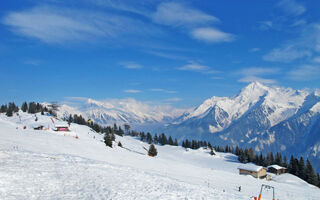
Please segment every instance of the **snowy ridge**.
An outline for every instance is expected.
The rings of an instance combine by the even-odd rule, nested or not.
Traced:
[[[234,155],[227,153],[220,153],[216,152],[216,156],[210,156],[209,150],[202,149],[186,151],[184,148],[171,146],[155,146],[158,150],[158,156],[153,158],[148,156],[143,148],[149,145],[130,137],[117,137],[112,149],[105,146],[101,135],[84,126],[71,123],[71,132],[56,132],[51,130],[33,130],[32,127],[37,124],[44,124],[52,127],[51,116],[36,114],[39,121],[35,121],[35,115],[19,112],[20,118],[16,115],[9,118],[0,113],[0,199],[75,199],[79,200],[86,199],[179,199],[215,199],[246,200],[258,195],[261,184],[268,184],[276,187],[276,199],[307,199],[314,200],[318,199],[320,192],[317,188],[308,184],[295,176],[288,174],[277,176],[272,175],[272,181],[256,179],[250,176],[239,175],[237,167],[247,165],[240,164]],[[135,151],[129,151],[115,145],[119,140],[124,147]],[[263,198],[267,199],[271,197],[269,192],[265,190]],[[237,191],[239,186],[243,186],[241,192]],[[77,138],[69,135],[69,133],[79,136]],[[61,123],[57,119],[55,123]]]
[[[167,123],[171,121],[175,118],[181,115],[186,109],[175,109],[170,106],[162,105],[151,105],[147,103],[140,102],[134,99],[114,99],[102,101],[99,101],[91,99],[85,99],[75,104],[71,104],[74,106],[69,106],[68,104],[64,104],[59,107],[58,115],[61,117],[67,117],[71,114],[80,114],[86,118],[89,118],[103,125],[111,125],[114,123],[120,124],[128,123],[133,126],[139,124],[139,125],[144,124]]]
[[[265,112],[268,114],[267,118],[271,126],[275,125],[284,120],[287,119],[296,113],[303,103],[306,97],[309,93],[306,91],[299,91],[277,87],[267,87],[258,82],[253,82],[241,90],[239,94],[231,98],[225,97],[213,97],[204,101],[200,106],[183,118],[185,121],[191,119],[198,119],[203,118],[208,115],[211,110],[215,110],[215,119],[220,119],[215,121],[218,124],[210,124],[210,132],[212,133],[220,131],[226,128],[235,120],[239,119],[260,101],[262,101],[261,105],[265,108]],[[227,114],[224,118],[220,118],[220,112],[216,109],[220,109]],[[270,109],[272,112],[268,113]]]

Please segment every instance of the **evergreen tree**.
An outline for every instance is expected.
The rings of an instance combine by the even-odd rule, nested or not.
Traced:
[[[147,135],[147,139],[146,137],[148,144],[151,144],[153,141],[152,136],[148,131]]]
[[[7,109],[7,105],[1,105],[0,109],[0,113],[6,113],[8,108]]]
[[[317,177],[314,170],[312,165],[310,161],[307,158],[306,171],[305,176],[306,174],[305,180],[309,183],[315,185],[317,185],[318,184],[317,179]]]
[[[105,134],[104,141],[104,142],[106,145],[107,146],[111,147],[112,149],[112,139],[110,134]]]
[[[153,157],[157,155],[157,150],[153,144],[151,144],[148,151],[148,155]]]
[[[131,128],[129,124],[124,124],[124,129],[125,127],[126,134],[129,134],[130,128]]]
[[[21,107],[21,109],[24,113],[25,112],[29,109],[28,108],[27,102],[24,102]]]
[[[153,142],[154,141],[155,144],[158,144],[158,137],[156,133],[154,136]]]
[[[118,145],[120,147],[122,147],[122,144],[119,140]]]
[[[173,145],[174,144],[173,140],[171,136],[169,136],[168,143],[169,145]]]
[[[13,115],[13,110],[9,108],[8,107],[6,114],[8,117],[14,116]]]
[[[306,176],[305,165],[303,157],[300,157],[300,159],[298,165],[297,172],[297,176],[304,180],[306,180]]]
[[[175,137],[174,144],[172,145],[177,146],[178,146],[178,142],[176,138]]]

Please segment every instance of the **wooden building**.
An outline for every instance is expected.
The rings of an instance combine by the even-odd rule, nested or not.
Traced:
[[[287,168],[279,166],[280,165],[272,165],[267,167],[268,171],[268,172],[273,173],[279,175],[285,173],[286,173],[287,169]]]
[[[55,124],[55,126],[54,130],[57,131],[70,131],[69,128],[68,124]]]
[[[239,171],[239,174],[242,175],[250,175],[256,178],[265,178],[267,176],[266,172],[267,172],[266,168],[265,168],[261,166],[257,166],[253,164],[244,164],[246,165],[241,165],[243,166],[238,167]]]

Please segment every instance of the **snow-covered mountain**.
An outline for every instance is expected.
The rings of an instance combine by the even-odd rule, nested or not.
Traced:
[[[73,102],[60,105],[58,113],[57,113],[59,117],[69,117],[70,114],[80,114],[87,119],[91,119],[96,122],[103,125],[112,125],[116,123],[120,125],[127,123],[134,127],[140,127],[155,126],[161,124],[168,123],[182,114],[186,109],[177,109],[172,107],[168,105],[153,105],[135,100],[130,98],[128,99],[114,99],[101,101],[90,99],[84,99],[82,98],[80,102]]]
[[[186,136],[213,141],[216,144],[228,144],[253,147],[256,151],[260,151],[264,152],[271,151],[275,152],[280,151],[286,154],[300,154],[308,157],[312,160],[318,160],[315,164],[318,169],[320,168],[320,96],[318,91],[311,92],[307,90],[295,90],[288,88],[274,87],[270,87],[257,82],[253,82],[244,88],[236,95],[232,97],[213,97],[204,101],[199,107],[181,117],[173,124],[166,128],[166,132],[173,134],[177,134],[182,137]]]
[[[67,117],[71,114],[80,114],[86,118],[94,119],[92,120],[103,125],[121,124],[128,123],[135,129],[156,132],[165,132],[172,135],[177,138],[188,138],[201,139],[211,141],[215,144],[220,145],[230,144],[235,145],[252,147],[257,151],[266,152],[270,151],[277,152],[281,152],[288,155],[293,154],[306,156],[313,161],[315,167],[319,170],[320,166],[320,91],[298,90],[273,86],[267,86],[257,82],[253,82],[244,88],[236,95],[232,97],[217,97],[215,96],[204,101],[201,105],[194,109],[176,109],[170,106],[156,106],[131,99],[114,100],[99,101],[91,99],[85,99],[75,104],[62,104],[57,114],[61,117]]]

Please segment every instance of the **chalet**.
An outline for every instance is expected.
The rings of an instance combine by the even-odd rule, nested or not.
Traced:
[[[273,173],[277,175],[279,175],[285,173],[286,173],[287,169],[287,168],[279,166],[280,165],[272,165],[267,167],[268,172]]]
[[[69,128],[68,124],[55,124],[54,130],[57,131],[69,131]]]
[[[256,178],[265,178],[267,176],[266,172],[266,168],[265,168],[261,166],[257,166],[253,164],[246,164],[244,165],[243,165],[239,167],[238,166],[239,172],[239,174],[242,175],[250,175]]]

